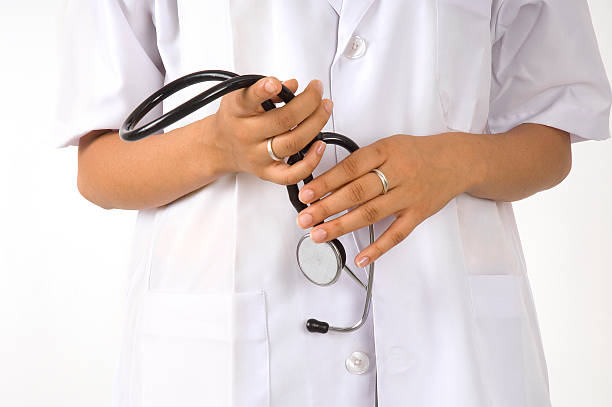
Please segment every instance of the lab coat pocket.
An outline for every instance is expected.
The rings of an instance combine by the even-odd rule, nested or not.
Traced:
[[[526,396],[524,381],[528,375],[525,371],[526,344],[527,322],[523,304],[521,290],[522,276],[514,275],[470,275],[468,278],[474,318],[475,342],[477,349],[478,361],[481,368],[481,378],[484,390],[491,405],[498,407],[520,407],[525,405]]]
[[[141,400],[134,405],[150,407],[173,406],[269,406],[269,386],[268,341],[266,317],[265,295],[263,291],[239,293],[165,293],[148,291],[144,296],[140,316],[133,387],[141,390],[134,397]]]
[[[446,125],[449,130],[477,133],[484,132],[487,121],[491,78],[491,36],[490,29],[492,0],[437,0],[437,69],[440,101]]]

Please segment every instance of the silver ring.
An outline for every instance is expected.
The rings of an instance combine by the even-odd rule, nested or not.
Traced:
[[[387,179],[383,172],[378,169],[374,169],[370,172],[373,172],[377,174],[380,179],[382,183],[383,190],[382,193],[383,195],[387,193],[389,184]]]
[[[272,149],[272,139],[275,137],[272,137],[267,139],[267,150],[270,157],[275,161],[283,161],[284,159],[277,156]]]

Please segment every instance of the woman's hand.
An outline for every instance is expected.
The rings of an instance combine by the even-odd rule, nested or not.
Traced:
[[[215,143],[227,167],[219,169],[224,172],[249,172],[265,180],[285,185],[297,183],[311,174],[320,161],[325,148],[325,142],[319,141],[313,144],[303,160],[291,166],[281,161],[274,161],[270,156],[267,149],[267,140],[273,136],[272,149],[277,157],[286,157],[296,153],[302,149],[318,134],[329,119],[332,109],[332,102],[328,99],[322,100],[323,88],[319,80],[312,80],[304,91],[295,97],[290,103],[267,112],[262,108],[261,103],[268,99],[279,102],[277,95],[281,89],[281,82],[273,77],[265,77],[248,88],[232,92],[222,98],[219,109],[212,121],[213,129],[204,129],[203,134],[213,134]],[[298,85],[296,80],[290,80],[283,83],[294,93],[297,89]]]
[[[451,199],[477,183],[481,177],[482,172],[461,156],[461,150],[450,133],[435,136],[421,137],[398,135],[383,139],[358,150],[332,168],[303,187],[298,196],[303,203],[315,202],[298,214],[298,224],[303,228],[308,228],[335,214],[355,206],[356,208],[333,220],[313,228],[310,233],[314,242],[328,241],[355,230],[365,227],[391,215],[396,218],[387,230],[372,244],[363,250],[355,259],[357,267],[364,267],[405,239],[417,225],[446,205]],[[382,183],[377,174],[371,171],[376,168],[383,172],[389,183],[388,192],[382,196]],[[330,191],[331,194],[320,200]]]

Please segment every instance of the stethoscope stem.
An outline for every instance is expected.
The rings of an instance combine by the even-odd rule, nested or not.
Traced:
[[[154,93],[137,106],[131,114],[126,118],[119,131],[120,138],[125,141],[137,141],[163,130],[167,127],[191,114],[215,100],[233,91],[249,87],[262,78],[262,75],[238,75],[232,72],[217,70],[207,70],[186,75],[169,83]],[[345,264],[345,252],[340,243],[336,241],[338,248],[333,249],[337,264],[342,263],[335,271],[339,274],[343,268],[357,282],[366,289],[366,297],[363,313],[360,320],[351,327],[338,327],[313,319],[308,320],[306,324],[308,331],[324,333],[329,331],[344,332],[351,332],[361,327],[367,319],[371,303],[372,289],[374,270],[374,261],[369,265],[367,286]],[[175,93],[191,85],[211,81],[216,81],[220,82],[148,123],[138,126],[139,122],[156,106]],[[355,142],[346,136],[331,132],[321,132],[302,150],[292,155],[287,159],[287,163],[291,165],[303,159],[310,146],[318,140],[322,140],[329,144],[340,146],[352,153],[359,148]],[[291,203],[298,213],[308,206],[298,199],[299,190],[297,184],[286,186]],[[284,103],[289,103],[295,96],[284,84],[278,96]],[[262,107],[267,111],[274,109],[275,105],[270,99],[262,103]],[[374,241],[374,235],[373,226],[369,225],[371,245]],[[303,180],[304,184],[310,182],[313,178],[311,173]]]
[[[368,278],[366,290],[366,297],[362,316],[359,321],[350,327],[338,327],[329,325],[327,322],[321,321],[314,319],[309,319],[306,323],[307,330],[311,332],[326,333],[330,331],[345,333],[355,331],[364,325],[368,317],[371,304],[372,292],[374,277],[374,266],[375,262],[372,262],[368,267]],[[374,230],[373,225],[369,225],[369,230],[370,244],[374,243]],[[351,275],[363,285],[360,279],[352,272],[348,273]]]
[[[349,267],[345,265],[343,269],[347,272],[348,275],[352,277],[352,279],[364,289],[367,290],[367,286]]]

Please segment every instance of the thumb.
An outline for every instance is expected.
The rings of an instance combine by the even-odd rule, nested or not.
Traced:
[[[230,93],[233,97],[232,109],[235,115],[240,116],[247,116],[257,112],[262,112],[264,111],[260,104],[266,100],[275,97],[281,90],[282,86],[280,81],[274,77],[266,77],[259,80],[247,88]]]

